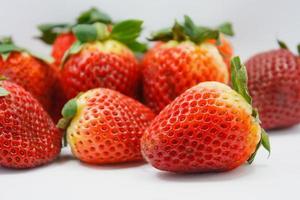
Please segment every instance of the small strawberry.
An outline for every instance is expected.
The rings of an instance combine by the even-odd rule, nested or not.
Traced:
[[[179,95],[189,88],[203,81],[217,81],[225,83],[228,83],[229,79],[229,75],[227,67],[222,57],[222,55],[215,44],[220,42],[220,31],[201,27],[197,27],[189,17],[185,15],[185,20],[184,24],[175,23],[172,29],[163,30],[154,34],[150,40],[160,41],[151,49],[147,52],[143,60],[144,99],[147,105],[157,113],[161,110]]]
[[[289,51],[284,43],[280,42],[282,48],[277,50],[273,50],[257,54],[250,58],[246,63],[249,77],[249,81],[248,85],[250,93],[253,97],[254,106],[258,108],[263,127],[267,129],[282,128],[294,125],[300,122],[300,67],[299,56],[294,55],[291,51]]]
[[[105,13],[101,11],[96,8],[92,8],[80,14],[75,23],[71,24],[66,23],[56,24],[42,24],[38,26],[38,28],[42,34],[39,38],[47,44],[53,44],[52,49],[52,56],[55,60],[55,64],[58,68],[65,53],[72,45],[76,41],[76,37],[72,32],[72,27],[73,27],[79,24],[91,24],[97,22],[99,22],[107,24],[111,24],[112,22],[111,18]]]
[[[189,89],[178,97],[164,109],[160,113],[146,130],[141,140],[142,152],[146,160],[155,167],[161,170],[176,172],[183,172],[187,173],[194,172],[227,171],[235,168],[247,161],[251,163],[257,151],[261,144],[270,152],[270,147],[267,135],[259,124],[258,113],[251,107],[251,98],[248,94],[247,87],[247,77],[245,67],[241,65],[239,58],[237,57],[232,60],[232,77],[233,89],[226,85],[218,82],[203,82]]]
[[[107,25],[100,23],[89,25],[79,25],[74,27],[73,31],[77,38],[76,42],[66,53],[63,60],[61,68],[62,85],[68,99],[75,97],[79,92],[88,90],[93,88],[102,87],[113,89],[131,97],[135,97],[137,88],[140,78],[140,69],[136,58],[132,51],[142,51],[145,47],[144,45],[136,41],[141,31],[142,20],[125,20],[114,25],[111,30]]]
[[[51,119],[38,102],[31,94],[18,85],[9,81],[1,80],[0,83],[0,157],[0,166],[11,168],[32,168],[49,162],[55,159],[60,152],[61,146],[61,135],[59,131],[55,126]]]
[[[50,112],[52,108],[52,101],[51,99],[53,86],[56,80],[54,73],[52,69],[47,63],[47,62],[38,57],[27,50],[19,47],[14,44],[10,38],[4,38],[0,43],[0,73],[6,77],[10,80],[18,84],[24,88],[32,94],[43,106],[46,111]]]
[[[154,116],[150,109],[136,101],[116,91],[102,88],[97,88],[86,92],[69,101],[64,107],[62,111],[64,118],[59,121],[58,128],[66,129],[67,139],[70,146],[75,157],[84,162],[97,164],[116,163],[130,161],[141,160],[142,158],[140,151],[140,139],[145,129],[150,123]]]

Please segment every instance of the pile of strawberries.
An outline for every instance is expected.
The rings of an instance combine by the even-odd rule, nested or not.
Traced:
[[[233,36],[233,31],[230,23],[225,23],[215,29],[197,25],[187,15],[182,22],[175,21],[172,26],[154,33],[147,39],[156,43],[149,48],[138,40],[143,24],[141,20],[131,19],[117,22],[98,9],[93,8],[79,15],[75,23],[65,24],[45,24],[38,27],[41,32],[40,40],[52,45],[52,62],[14,44],[11,38],[2,38],[0,45],[0,166],[11,168],[30,168],[49,163],[57,158],[63,145],[69,144],[74,156],[83,162],[96,164],[119,163],[144,159],[156,168],[167,171],[188,173],[193,172],[227,171],[235,168],[246,162],[251,163],[261,145],[270,152],[270,145],[268,136],[260,124],[267,129],[287,127],[300,122],[300,58],[292,54],[281,41],[281,49],[257,55],[248,60],[245,67],[237,56],[233,58],[233,49],[226,36]]]

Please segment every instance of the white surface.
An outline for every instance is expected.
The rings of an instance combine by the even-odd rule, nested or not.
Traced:
[[[300,126],[285,130],[271,132],[272,154],[269,160],[264,152],[260,151],[256,160],[252,166],[245,165],[231,172],[217,174],[179,175],[161,172],[146,164],[141,163],[107,166],[89,166],[74,160],[66,149],[57,162],[37,169],[22,171],[16,171],[0,169],[0,200],[28,199],[32,200],[77,199],[129,199],[133,200],[202,199],[241,199],[245,200],[262,199],[299,199],[300,175]],[[0,0],[0,35],[12,34],[17,42],[37,51],[48,52],[49,48],[31,38],[38,33],[35,28],[36,24],[44,22],[54,22],[71,21],[81,11],[93,6],[101,7],[117,19],[132,18],[140,18],[145,20],[146,29],[144,35],[147,35],[148,31],[169,25],[175,17],[181,20],[181,15],[188,14],[198,22],[207,25],[216,25],[224,21],[228,20],[234,23],[237,36],[233,40],[237,54],[246,58],[256,52],[276,47],[275,39],[279,38],[286,41],[293,48],[300,40],[300,16],[299,12],[300,2],[296,0],[277,1],[273,0],[263,1],[241,1],[237,0],[225,1],[209,0],[205,1],[195,0],[153,0],[149,1],[135,0],[84,1],[80,0],[51,0],[47,1],[35,0],[20,1],[14,0]]]

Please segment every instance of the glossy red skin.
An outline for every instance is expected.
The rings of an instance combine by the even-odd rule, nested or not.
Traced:
[[[16,84],[8,81],[1,81],[1,86],[11,93],[10,94],[0,98],[0,166],[11,168],[32,168],[49,162],[55,159],[59,155],[61,147],[61,135],[49,116],[35,98],[33,98],[31,94]]]
[[[52,69],[49,65],[42,61],[31,56],[26,56],[23,54],[18,52],[14,52],[10,54],[7,60],[3,61],[0,55],[0,74],[4,76],[9,80],[13,81],[24,88],[32,94],[43,106],[46,111],[50,112],[52,108],[52,98],[51,100],[53,89],[53,84],[57,81],[55,77],[54,73]]]
[[[140,140],[145,130],[149,125],[155,116],[150,109],[133,99],[113,90],[103,88],[99,88],[91,91],[93,91],[92,95],[85,97],[85,105],[81,110],[79,123],[76,124],[76,129],[72,131],[68,130],[68,140],[71,145],[73,154],[82,161],[89,163],[100,164],[115,163],[142,160],[140,149]]]
[[[212,88],[200,89],[193,87],[182,94],[160,112],[146,130],[141,140],[141,146],[142,152],[146,160],[156,168],[161,170],[182,173],[207,172],[217,172],[231,170],[241,165],[247,161],[256,148],[258,137],[256,132],[251,132],[253,129],[251,116],[238,106],[233,105],[234,101],[226,101],[232,97]]]
[[[55,60],[55,64],[58,68],[60,66],[61,62],[62,59],[65,53],[72,45],[76,40],[76,38],[73,33],[69,32],[65,33],[62,33],[57,36],[53,44],[52,49],[51,55]]]
[[[184,92],[184,91],[201,82],[208,81],[217,81],[227,83],[224,78],[224,74],[217,69],[211,64],[212,60],[208,58],[204,58],[203,52],[199,50],[191,53],[186,49],[177,47],[167,48],[163,47],[164,43],[160,42],[146,53],[142,61],[143,79],[143,89],[145,104],[151,108],[155,113],[159,113],[163,108],[174,100],[178,96]],[[196,56],[197,64],[191,57]],[[191,65],[196,65],[195,69],[191,69]]]
[[[93,51],[91,52],[87,52],[71,55],[64,65],[61,71],[62,83],[63,88],[67,98],[69,99],[75,97],[79,92],[83,92],[95,88],[102,87],[111,89],[116,90],[128,96],[132,97],[136,97],[137,89],[138,84],[140,79],[140,69],[137,60],[131,52],[122,54],[123,55],[112,53],[107,53],[100,51]]]
[[[248,84],[250,93],[253,99],[254,107],[258,108],[260,114],[260,118],[262,122],[262,126],[266,129],[282,128],[294,125],[300,122],[300,69],[299,58],[293,55],[290,51],[282,49],[265,52],[255,55],[246,62],[246,66],[248,71],[248,78],[249,80]]]

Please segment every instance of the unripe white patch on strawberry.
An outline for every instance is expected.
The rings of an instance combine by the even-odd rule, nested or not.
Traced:
[[[81,52],[86,52],[90,53],[92,51],[100,51],[106,53],[114,53],[120,55],[125,53],[128,54],[132,54],[132,51],[127,47],[123,44],[115,40],[107,40],[105,41],[98,41],[91,43],[84,44],[83,48],[82,48]]]

